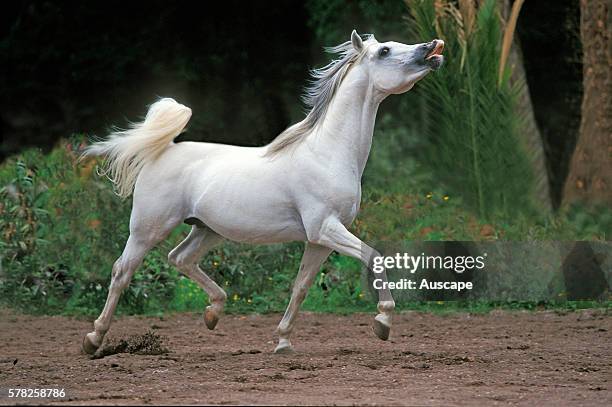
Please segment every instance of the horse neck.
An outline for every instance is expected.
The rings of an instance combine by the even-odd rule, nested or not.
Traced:
[[[375,120],[379,104],[384,98],[370,83],[369,78],[358,65],[350,70],[342,82],[328,108],[321,125],[317,128],[315,136],[307,139],[312,143],[310,147],[317,151],[322,159],[332,160],[341,165],[347,165],[354,174],[360,179],[363,173],[371,148]]]

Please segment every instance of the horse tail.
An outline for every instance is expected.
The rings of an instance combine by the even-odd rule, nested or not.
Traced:
[[[118,129],[110,134],[106,140],[101,140],[87,147],[82,157],[89,156],[104,156],[106,160],[99,173],[108,177],[115,184],[115,193],[124,198],[129,197],[132,193],[138,176],[144,165],[158,158],[161,154],[184,129],[191,116],[191,109],[170,98],[163,98],[151,105],[143,122],[131,123],[129,130]]]

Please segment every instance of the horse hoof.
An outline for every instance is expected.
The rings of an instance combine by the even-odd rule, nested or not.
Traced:
[[[375,318],[372,328],[373,331],[378,338],[385,341],[388,340],[390,332],[390,327],[386,325],[380,321],[376,319]]]
[[[274,351],[275,354],[291,354],[295,353],[295,352],[289,340],[287,339],[280,339],[278,344]]]
[[[275,348],[274,353],[275,354],[286,355],[295,353],[295,351],[291,345],[287,346],[283,346],[279,345]]]
[[[217,314],[212,308],[212,306],[208,306],[204,314],[204,320],[206,325],[209,330],[214,330],[219,320],[219,318]]]
[[[87,354],[92,355],[96,352],[99,347],[99,345],[97,345],[88,337],[93,334],[90,334],[92,333],[86,335],[83,339],[82,346],[83,351]]]

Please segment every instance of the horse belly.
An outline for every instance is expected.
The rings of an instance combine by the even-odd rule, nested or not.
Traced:
[[[299,214],[290,201],[276,191],[267,190],[261,193],[253,184],[249,185],[215,188],[215,185],[211,185],[197,204],[195,216],[216,232],[228,239],[239,242],[252,243],[279,243],[298,240],[306,240],[306,234]]]
[[[214,221],[207,221],[207,225],[217,233],[228,239],[236,242],[256,244],[261,244],[282,243],[294,241],[303,241],[307,240],[306,234],[302,226],[295,223],[283,225],[273,224],[249,223],[233,224],[226,222],[215,223]]]

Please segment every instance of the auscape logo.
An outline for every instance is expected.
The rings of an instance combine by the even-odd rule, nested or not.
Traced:
[[[426,279],[422,279],[417,285],[416,281],[404,278],[397,281],[386,282],[379,278],[373,281],[373,287],[378,290],[387,288],[393,290],[449,290],[460,291],[473,289],[473,282],[451,281],[429,281]]]

